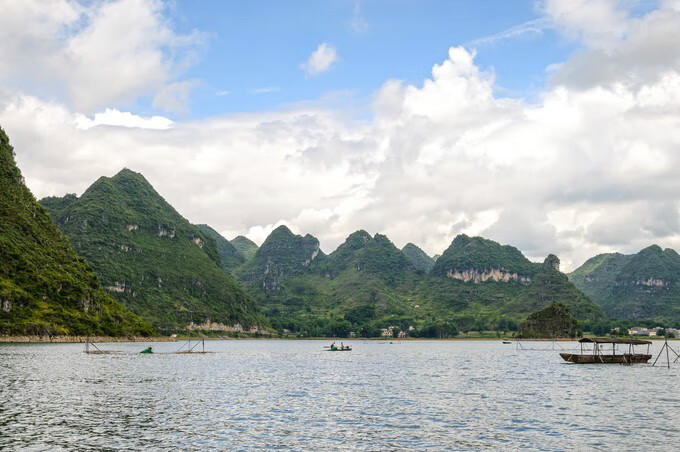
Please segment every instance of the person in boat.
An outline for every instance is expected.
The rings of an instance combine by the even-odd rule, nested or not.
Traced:
[[[335,342],[333,342],[330,347],[331,352],[332,351],[336,351],[337,349],[336,344],[335,346]]]
[[[152,354],[153,352],[151,345],[150,347],[149,347],[145,349],[141,352],[139,353],[146,354]]]
[[[341,350],[345,350],[345,347],[343,342],[341,342],[340,349]]]

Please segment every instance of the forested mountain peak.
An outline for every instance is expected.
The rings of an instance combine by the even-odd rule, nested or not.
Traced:
[[[124,168],[113,177],[100,177],[78,199],[70,196],[68,200],[53,197],[42,200],[80,255],[92,264],[107,291],[131,309],[160,328],[179,328],[192,323],[216,322],[228,325],[254,325],[258,320],[252,300],[222,268],[222,261],[214,238],[182,217],[153,187],[143,175]]]
[[[151,328],[140,319],[111,298],[100,288],[98,280],[91,268],[75,253],[65,236],[59,230],[47,211],[38,203],[24,183],[22,175],[15,163],[13,150],[4,131],[0,127],[0,257],[0,334],[45,334],[108,335],[151,334]]]

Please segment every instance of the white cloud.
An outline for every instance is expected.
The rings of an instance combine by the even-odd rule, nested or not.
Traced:
[[[138,97],[162,89],[172,82],[177,71],[190,62],[194,50],[204,39],[201,34],[179,35],[173,32],[163,14],[164,4],[158,0],[121,0],[102,2],[80,2],[64,0],[52,0],[49,5],[37,0],[0,0],[0,6],[4,19],[0,32],[0,81],[21,90],[57,96],[77,110],[91,112],[105,106],[133,101]]]
[[[156,129],[160,130],[169,128],[173,125],[173,121],[167,118],[160,116],[144,117],[133,114],[129,112],[122,112],[116,109],[111,109],[107,108],[104,112],[96,113],[92,119],[84,115],[76,115],[75,120],[76,128],[85,130],[96,126],[103,125],[127,127],[133,127],[147,129]]]
[[[82,191],[101,175],[111,175],[124,166],[143,172],[168,201],[193,222],[210,224],[233,235],[246,234],[260,243],[275,226],[286,223],[296,232],[313,234],[321,240],[323,251],[331,251],[356,229],[386,233],[399,247],[412,240],[431,254],[441,253],[457,233],[479,234],[517,246],[537,261],[552,251],[561,257],[564,269],[570,269],[597,253],[608,251],[634,252],[652,243],[680,249],[680,107],[680,66],[672,43],[680,26],[680,12],[664,7],[632,19],[625,13],[620,34],[617,9],[600,24],[614,23],[612,32],[581,31],[587,18],[562,18],[564,32],[583,40],[584,49],[562,64],[536,103],[496,97],[493,72],[479,68],[472,53],[455,46],[444,61],[433,66],[431,77],[418,86],[390,80],[376,93],[371,120],[351,120],[342,112],[311,105],[282,110],[175,122],[164,128],[162,119],[145,118],[114,110],[86,119],[61,102],[46,102],[35,96],[15,95],[0,103],[0,121],[15,146],[18,162],[36,196]]]
[[[226,96],[230,94],[230,91],[226,90],[219,90],[215,92],[215,95],[220,96]]]
[[[609,86],[616,84],[634,85],[638,87],[650,83],[654,84],[661,78],[680,69],[680,30],[680,10],[669,8],[661,8],[651,12],[640,18],[629,19],[625,24],[626,34],[605,47],[597,46],[591,47],[577,54],[568,61],[558,66],[552,77],[553,84],[582,89],[594,86]],[[589,22],[584,18],[584,22]]]
[[[312,76],[320,74],[330,70],[331,66],[336,62],[338,58],[336,50],[332,45],[325,43],[321,43],[310,55],[307,61],[300,65],[307,75]]]
[[[554,21],[556,27],[571,38],[582,40],[592,47],[607,47],[624,36],[629,24],[627,11],[623,0],[544,0],[542,7],[545,14]]]

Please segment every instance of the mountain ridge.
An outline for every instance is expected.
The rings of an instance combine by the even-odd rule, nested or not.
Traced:
[[[90,262],[110,294],[159,328],[168,329],[183,328],[190,324],[213,322],[229,325],[251,326],[259,322],[252,300],[235,281],[224,272],[215,240],[182,217],[153,187],[141,174],[125,168],[112,177],[100,177],[78,198],[70,195],[68,200],[52,197],[41,201],[67,236],[78,253]]]
[[[663,249],[657,245],[651,245],[634,254],[608,253],[595,256],[569,274],[570,280],[581,290],[592,298],[610,317],[620,320],[634,320],[676,324],[680,324],[680,255],[674,250],[669,248]]]
[[[95,274],[87,263],[77,255],[67,239],[50,217],[48,211],[41,206],[24,183],[24,179],[14,160],[14,151],[5,132],[0,127],[0,257],[0,334],[21,335],[106,335],[113,336],[136,335],[150,335],[154,332],[148,325],[104,292]]]

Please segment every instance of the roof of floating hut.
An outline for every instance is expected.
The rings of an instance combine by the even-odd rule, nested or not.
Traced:
[[[579,342],[581,343],[614,344],[643,345],[647,345],[653,342],[646,340],[635,339],[619,338],[583,338]]]

